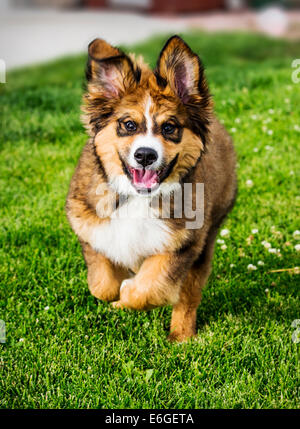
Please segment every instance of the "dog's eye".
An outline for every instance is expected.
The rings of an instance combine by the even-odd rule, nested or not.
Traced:
[[[132,132],[136,131],[137,127],[135,122],[133,121],[126,121],[124,124],[127,131]]]
[[[176,126],[174,124],[167,122],[163,124],[162,125],[162,130],[163,134],[169,135],[174,133]]]

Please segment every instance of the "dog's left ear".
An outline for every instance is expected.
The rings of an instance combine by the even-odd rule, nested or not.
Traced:
[[[181,100],[184,104],[189,102],[191,98],[196,98],[200,95],[208,95],[208,90],[204,75],[204,71],[203,66],[199,58],[179,36],[173,36],[167,41],[160,54],[155,72],[158,83],[164,84],[169,84],[172,90]]]

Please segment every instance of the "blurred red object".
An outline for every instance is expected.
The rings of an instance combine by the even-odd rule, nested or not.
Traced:
[[[158,0],[149,0],[148,3],[149,5],[145,7],[145,2],[143,2],[143,9],[153,12],[164,13],[175,13],[205,11],[216,9],[224,9],[225,7],[226,0]],[[137,1],[133,2],[125,0],[121,2],[115,2],[108,0],[84,0],[84,4],[88,7],[95,7],[93,8],[102,7],[108,7],[106,8],[115,7],[122,7],[122,9],[127,7],[139,9],[139,5]]]
[[[216,9],[221,9],[225,8],[225,0],[183,0],[185,1],[179,0],[152,0],[151,11],[156,12],[167,12],[172,13],[189,12],[206,11]]]
[[[100,7],[106,7],[108,6],[108,2],[105,0],[85,0],[84,3],[87,7],[95,8]]]

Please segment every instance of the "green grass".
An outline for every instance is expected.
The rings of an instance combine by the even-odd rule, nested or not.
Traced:
[[[189,33],[184,38],[203,58],[219,117],[233,134],[238,155],[239,194],[236,205],[224,226],[230,230],[226,251],[217,245],[212,273],[198,311],[198,337],[185,344],[169,344],[166,339],[171,312],[170,308],[157,309],[147,313],[113,310],[109,304],[99,302],[89,294],[86,282],[86,270],[79,245],[66,220],[64,206],[68,185],[86,137],[79,118],[85,56],[73,57],[8,73],[7,84],[0,86],[1,120],[0,194],[1,198],[0,253],[1,298],[0,318],[6,322],[7,342],[0,345],[0,408],[139,408],[291,408],[299,406],[299,345],[292,341],[292,321],[300,318],[298,294],[299,276],[285,272],[270,274],[270,270],[300,266],[293,232],[299,228],[299,166],[300,86],[291,82],[291,61],[299,56],[299,44],[244,34],[224,34],[212,35]],[[153,66],[165,37],[153,39],[129,49],[143,55]],[[281,251],[281,257],[270,253],[260,244],[265,239]],[[248,239],[253,228],[259,229],[250,244]],[[246,267],[252,262],[258,270],[249,272]],[[247,187],[246,182],[253,180],[253,187]],[[259,260],[264,262],[263,266],[256,265]]]

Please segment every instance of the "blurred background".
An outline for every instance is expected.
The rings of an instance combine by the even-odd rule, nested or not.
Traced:
[[[283,0],[275,2],[267,0],[115,0],[0,0],[0,59],[4,60],[8,69],[34,63],[38,63],[65,55],[85,51],[89,42],[96,37],[101,37],[113,44],[124,44],[138,42],[158,33],[178,33],[193,29],[209,31],[240,31],[261,32],[273,37],[300,39],[300,0]]]

